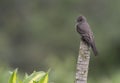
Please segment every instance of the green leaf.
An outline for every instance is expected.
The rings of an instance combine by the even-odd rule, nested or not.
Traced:
[[[50,71],[50,68],[47,73],[37,82],[40,83],[48,83],[48,75]]]
[[[42,71],[38,72],[34,72],[29,76],[26,77],[23,81],[23,83],[37,83],[37,81],[41,79],[46,73]]]
[[[26,72],[25,75],[24,79],[28,78],[28,74]]]
[[[47,73],[37,82],[40,83],[48,83],[48,73]]]
[[[21,79],[20,81],[19,79],[18,83],[22,83]]]
[[[17,69],[15,69],[13,73],[11,75],[9,81],[9,83],[16,83],[17,77]]]
[[[33,81],[33,83],[37,83],[39,82]]]

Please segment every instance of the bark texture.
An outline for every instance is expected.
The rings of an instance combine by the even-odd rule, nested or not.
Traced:
[[[80,43],[79,54],[77,64],[76,77],[75,83],[87,83],[87,79],[89,66],[90,55],[90,51],[88,45],[86,44],[82,41]]]

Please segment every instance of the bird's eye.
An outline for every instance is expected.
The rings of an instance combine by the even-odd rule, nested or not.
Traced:
[[[79,18],[78,16],[77,22],[82,22],[83,20],[84,19],[80,16]]]
[[[80,21],[82,21],[81,17],[79,20]]]
[[[78,22],[81,22],[83,20],[80,18],[79,17]]]

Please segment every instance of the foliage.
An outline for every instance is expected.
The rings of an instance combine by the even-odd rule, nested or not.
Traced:
[[[27,75],[26,73],[24,80],[23,78],[23,81],[20,80],[17,75],[17,69],[13,72],[12,72],[8,83],[48,83],[48,74],[49,72],[46,73],[42,71],[38,72],[34,71],[31,75]]]

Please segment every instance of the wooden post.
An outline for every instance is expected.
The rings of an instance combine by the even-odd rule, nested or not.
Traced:
[[[79,54],[77,64],[76,77],[75,83],[87,83],[87,79],[89,66],[90,55],[90,51],[88,45],[86,44],[82,41],[81,40],[80,45]]]

